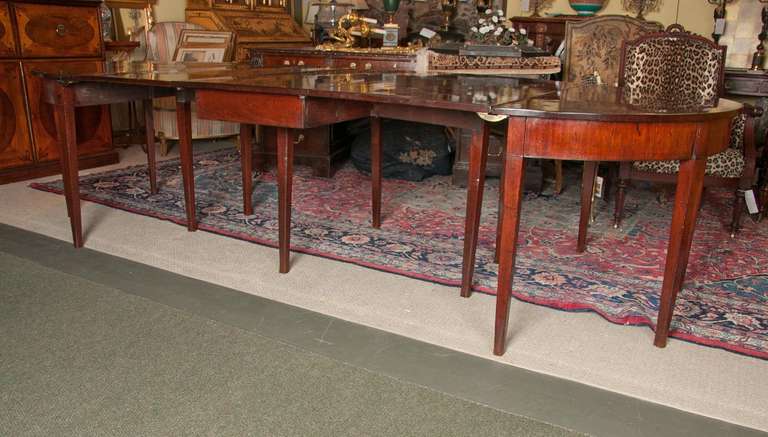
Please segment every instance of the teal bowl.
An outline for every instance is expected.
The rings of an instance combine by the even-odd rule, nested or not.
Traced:
[[[570,6],[576,11],[578,15],[590,16],[593,15],[601,9],[604,5],[605,0],[569,0]]]

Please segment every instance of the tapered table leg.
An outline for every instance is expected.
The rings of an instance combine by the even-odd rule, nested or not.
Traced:
[[[677,295],[683,285],[699,207],[701,200],[706,159],[680,161],[680,170],[678,175],[674,206],[663,281],[654,344],[658,347],[665,347],[670,327]]]
[[[188,231],[196,231],[197,229],[193,162],[192,139],[191,114],[191,99],[182,91],[177,96],[176,112],[177,118],[177,125],[179,136],[179,147],[186,208],[187,222]]]
[[[488,144],[488,125],[484,122],[480,129],[473,131],[471,138],[467,194],[467,209],[465,223],[465,233],[463,258],[461,297],[469,297],[471,293],[480,220],[481,214]]]
[[[585,161],[583,168],[581,191],[581,207],[577,243],[577,252],[585,252],[587,232],[591,211],[595,181],[597,173],[598,163],[594,161]]]
[[[83,242],[79,191],[78,166],[78,155],[76,134],[74,92],[71,88],[56,84],[60,102],[54,107],[55,121],[61,154],[62,172],[66,199],[74,247],[78,248],[83,247]]]
[[[62,110],[55,110],[54,115],[55,124],[57,127],[57,143],[59,150],[60,165],[62,174],[62,180],[64,191],[68,217],[70,219],[72,215],[71,204],[71,198],[72,194],[70,189],[68,173],[68,158],[66,144],[65,126],[66,122],[64,119]],[[58,127],[62,125],[62,129]]]
[[[505,153],[502,156],[502,167],[499,182],[499,194],[497,216],[497,230],[494,255],[494,262],[498,264],[499,260],[499,249],[501,242],[503,215],[504,179],[505,181]]]
[[[291,137],[291,131],[286,128],[277,128],[278,197],[279,245],[279,273],[287,273],[289,270],[291,213],[293,161],[294,144]]]
[[[381,133],[381,119],[378,117],[370,117],[371,135],[371,169],[372,191],[372,226],[379,229],[381,225],[381,199],[382,193],[381,189],[382,179],[382,156]]]
[[[158,194],[157,175],[156,148],[155,138],[153,102],[151,98],[143,100],[144,116],[144,121],[146,133],[147,157],[147,161],[150,184],[150,190],[151,194]]]
[[[240,152],[242,176],[243,204],[243,210],[245,215],[253,215],[253,203],[252,199],[253,187],[253,175],[252,171],[253,163],[253,149],[252,134],[253,126],[248,124],[240,124]]]
[[[510,302],[516,255],[516,248],[519,228],[521,203],[523,195],[523,184],[525,168],[524,158],[517,156],[508,157],[505,162],[505,186],[503,202],[504,210],[499,251],[498,282],[496,305],[494,344],[494,355],[503,355],[506,348],[506,337],[509,315]]]

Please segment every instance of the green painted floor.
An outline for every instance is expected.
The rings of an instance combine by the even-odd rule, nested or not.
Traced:
[[[613,436],[655,435],[763,435],[756,431],[453,351],[177,275],[87,249],[73,250],[69,244],[0,224],[0,436],[124,435],[135,436],[207,435],[216,436],[408,436],[561,436],[585,434]]]
[[[0,253],[3,270],[0,291],[0,402],[2,435],[90,435],[341,436],[465,436],[469,435],[568,436],[579,434],[534,420],[506,413],[324,357],[268,338],[54,270],[8,254]]]

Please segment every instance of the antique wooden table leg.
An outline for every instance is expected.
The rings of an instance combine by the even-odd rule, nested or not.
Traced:
[[[677,179],[677,184],[667,254],[654,342],[657,347],[665,347],[670,327],[677,295],[683,285],[699,207],[701,201],[706,159],[680,161],[680,169]]]
[[[461,295],[463,297],[469,297],[471,293],[476,251],[481,213],[487,156],[489,128],[484,122],[479,129],[473,131],[471,137],[469,167],[467,189],[467,211],[465,225]]]
[[[253,215],[253,203],[252,199],[253,185],[253,172],[252,174],[253,158],[252,125],[246,124],[240,124],[240,152],[242,176],[243,204],[243,210],[245,215]]]
[[[179,147],[186,208],[187,222],[188,231],[197,231],[193,161],[191,116],[191,99],[182,91],[177,94],[176,114],[177,116],[177,125],[179,136]]]
[[[509,118],[506,152],[504,164],[504,193],[502,201],[503,209],[501,232],[501,240],[498,250],[499,254],[498,279],[496,302],[494,345],[494,355],[503,355],[506,348],[506,340],[511,294],[515,264],[517,240],[518,236],[525,169],[525,161],[523,155],[523,144],[518,140],[525,137],[525,118]]]
[[[379,229],[381,225],[381,199],[382,193],[381,189],[382,179],[382,156],[381,133],[381,118],[377,117],[370,117],[371,135],[371,170],[372,192],[372,226]]]
[[[504,210],[503,205],[504,191],[505,169],[506,164],[505,163],[506,155],[502,153],[502,166],[499,181],[499,193],[497,213],[497,221],[496,238],[494,256],[494,262],[498,264],[499,262],[499,249],[501,242],[502,230],[503,216]]]
[[[597,173],[598,163],[594,161],[585,161],[583,169],[581,191],[581,207],[577,243],[577,252],[584,252],[586,245],[587,230],[592,207],[593,194],[595,181]]]
[[[294,144],[291,137],[291,131],[287,128],[280,127],[276,129],[277,131],[277,153],[278,175],[278,194],[279,200],[278,211],[279,233],[279,273],[287,273],[289,270],[290,244],[291,211],[293,160]]]
[[[83,247],[83,242],[79,192],[78,167],[78,158],[75,117],[74,92],[71,88],[57,84],[57,91],[59,95],[59,100],[54,109],[56,129],[62,156],[62,174],[67,205],[69,215],[74,247],[78,248]]]
[[[143,100],[144,116],[146,135],[148,170],[150,182],[150,190],[151,194],[158,194],[157,175],[156,148],[154,128],[153,102],[151,98]]]
[[[65,122],[62,111],[56,110],[54,114],[55,125],[57,126],[57,144],[59,148],[60,168],[61,166],[63,188],[64,188],[65,201],[67,209],[68,218],[72,217],[71,195],[72,196],[69,184],[68,171],[68,163],[65,132],[63,128],[59,128],[59,126],[65,126]]]

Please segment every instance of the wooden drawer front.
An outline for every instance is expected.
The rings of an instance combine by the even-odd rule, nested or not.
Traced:
[[[385,60],[381,59],[376,59],[356,58],[352,57],[348,58],[341,57],[333,59],[333,67],[340,68],[354,68],[361,71],[369,70],[386,71],[414,71],[416,67],[415,60],[411,60],[410,58]]]
[[[33,163],[33,158],[29,136],[26,112],[23,97],[23,88],[21,76],[21,70],[18,62],[7,61],[9,62],[0,62],[0,168],[15,167]]]
[[[92,7],[54,6],[35,4],[14,4],[15,12],[18,28],[22,55],[26,57],[61,57],[100,56],[102,52],[98,8]]]
[[[13,32],[12,24],[9,7],[7,2],[0,2],[0,57],[14,57],[16,54],[16,49]]]
[[[33,133],[36,147],[38,161],[46,161],[58,159],[59,154],[53,110],[53,106],[44,102],[43,88],[41,79],[31,74],[32,71],[58,72],[62,71],[72,73],[99,72],[103,71],[103,64],[99,61],[90,61],[75,60],[58,62],[42,61],[25,62],[23,67],[27,80],[27,89],[29,98]],[[76,131],[79,153],[80,155],[112,149],[112,138],[109,106],[80,107],[76,109]]]
[[[730,93],[739,94],[756,94],[760,92],[761,85],[760,81],[745,79],[733,78],[729,78],[725,80],[725,88],[726,92]]]
[[[295,66],[302,66],[321,67],[326,65],[326,59],[319,57],[282,56],[276,55],[263,55],[263,67]]]

